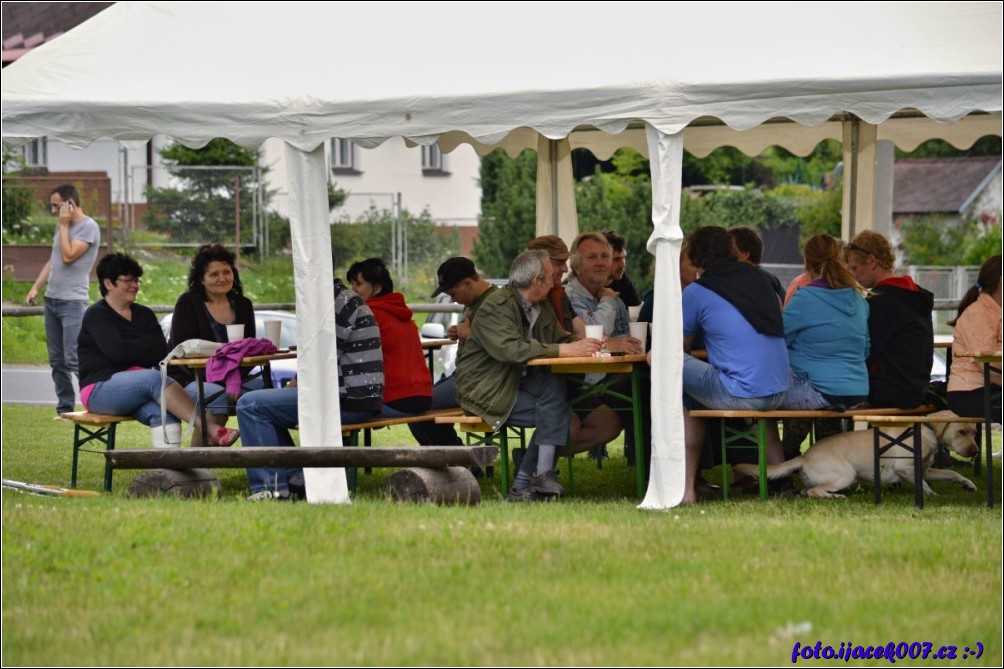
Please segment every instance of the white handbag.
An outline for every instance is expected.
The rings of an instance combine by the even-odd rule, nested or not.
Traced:
[[[164,434],[165,442],[167,438],[166,419],[167,413],[165,398],[168,362],[176,358],[209,358],[223,345],[218,342],[201,339],[190,339],[175,346],[159,364],[162,382],[160,400],[162,427]],[[188,422],[191,427],[199,410],[197,405]]]

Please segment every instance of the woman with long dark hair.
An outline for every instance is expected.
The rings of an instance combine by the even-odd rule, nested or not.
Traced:
[[[244,325],[244,338],[256,338],[256,327],[253,304],[244,295],[234,252],[216,243],[200,246],[191,260],[188,279],[188,290],[178,298],[172,318],[169,350],[178,344],[193,339],[199,339],[224,343],[228,343],[227,325]],[[222,394],[206,408],[210,434],[218,431],[226,424],[235,399]],[[198,398],[198,389],[193,373],[184,366],[171,366],[170,375],[183,384],[192,399]],[[206,397],[222,393],[223,387],[216,384],[205,384],[204,393]],[[247,389],[262,387],[259,379]],[[242,370],[242,375],[246,376],[250,370]]]
[[[954,324],[951,369],[947,388],[948,404],[952,411],[961,416],[980,417],[984,416],[984,379],[982,365],[974,361],[971,355],[977,352],[1001,351],[1002,345],[1002,257],[999,253],[982,264],[975,286],[971,287],[960,303]],[[991,404],[996,416],[1000,417],[1002,404],[1001,371],[991,371]]]

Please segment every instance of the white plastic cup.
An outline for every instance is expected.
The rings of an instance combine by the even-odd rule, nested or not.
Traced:
[[[642,342],[643,347],[647,340],[648,328],[649,324],[646,322],[633,322],[629,324],[630,332],[630,336]]]
[[[603,326],[598,324],[587,324],[585,327],[585,334],[587,339],[595,339],[601,342],[603,341]]]
[[[266,338],[270,340],[273,345],[278,349],[280,345],[281,329],[282,322],[279,320],[266,320],[264,323]]]
[[[244,339],[245,326],[242,324],[234,324],[232,325],[227,325],[228,342],[238,341]]]
[[[641,309],[641,304],[636,306],[629,306],[628,308],[629,318],[631,322],[637,322],[639,318]]]

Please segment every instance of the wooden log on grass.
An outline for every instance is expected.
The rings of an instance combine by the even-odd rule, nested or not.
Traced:
[[[465,505],[474,506],[480,504],[481,490],[476,479],[469,469],[462,467],[447,467],[442,469],[414,468],[400,470],[390,476],[384,489],[385,496],[395,501],[418,502],[430,501],[444,505]]]
[[[418,447],[339,447],[261,447],[223,448],[213,447],[162,449],[124,449],[104,452],[107,462],[115,469],[171,469],[273,467],[426,467],[438,469],[454,466],[468,467],[472,466],[487,467],[498,459],[498,446],[440,446]]]
[[[199,499],[206,498],[218,499],[221,495],[222,486],[219,480],[211,470],[205,469],[187,469],[183,470],[155,469],[140,474],[131,482],[127,490],[127,496],[143,498],[164,495],[172,495],[188,499],[193,498]]]

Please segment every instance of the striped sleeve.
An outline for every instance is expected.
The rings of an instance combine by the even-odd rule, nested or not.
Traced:
[[[335,303],[336,311],[336,331],[338,354],[340,396],[349,400],[382,400],[384,389],[383,359],[379,329],[373,313],[355,293],[345,289],[340,290],[336,287]]]

